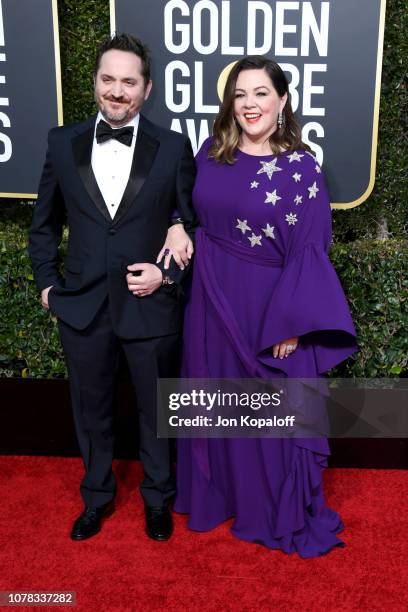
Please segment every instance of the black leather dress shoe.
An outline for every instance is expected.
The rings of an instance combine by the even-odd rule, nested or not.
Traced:
[[[171,537],[173,530],[173,524],[171,512],[167,506],[163,507],[153,507],[145,506],[146,532],[149,537],[157,541],[166,541]]]
[[[99,507],[86,507],[79,517],[75,521],[71,533],[71,540],[82,540],[87,539],[97,534],[101,528],[103,519],[109,517],[115,510],[114,502],[113,500]]]

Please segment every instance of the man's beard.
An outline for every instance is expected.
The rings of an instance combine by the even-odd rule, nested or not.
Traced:
[[[122,111],[119,111],[114,114],[111,113],[105,108],[100,109],[101,113],[106,121],[113,125],[118,125],[118,127],[122,126],[130,121],[131,117],[129,110],[130,109],[126,109]]]
[[[134,117],[127,106],[127,108],[113,113],[108,111],[107,105],[103,106],[99,104],[98,100],[95,94],[95,101],[102,115],[106,121],[110,124],[115,127],[121,127],[130,121]],[[118,102],[121,100],[107,100],[107,102]]]

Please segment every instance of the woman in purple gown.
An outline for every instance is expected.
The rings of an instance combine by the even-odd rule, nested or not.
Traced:
[[[223,104],[214,124],[214,136],[204,143],[196,158],[198,174],[192,198],[201,224],[196,237],[196,251],[191,295],[186,309],[182,376],[187,378],[318,377],[355,352],[355,331],[341,286],[328,257],[331,235],[331,210],[322,171],[309,149],[301,140],[301,131],[294,118],[288,97],[288,82],[278,63],[259,57],[243,58],[233,67],[226,84]],[[189,514],[189,528],[205,532],[233,516],[232,533],[239,538],[305,557],[318,556],[343,543],[336,535],[344,528],[339,515],[324,504],[322,474],[329,452],[326,438],[291,439],[181,439],[178,443],[176,511]]]

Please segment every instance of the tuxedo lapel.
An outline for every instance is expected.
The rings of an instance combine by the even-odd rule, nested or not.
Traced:
[[[114,224],[121,220],[136,198],[143,186],[152,166],[159,147],[159,140],[149,133],[149,122],[141,116],[137,134],[135,147],[129,179],[117,212],[112,220],[103,197],[96,180],[91,164],[95,125],[95,118],[91,119],[87,127],[72,139],[72,146],[75,163],[81,179],[88,194],[105,219]]]
[[[140,121],[137,134],[132,164],[129,179],[123,197],[113,220],[114,225],[121,220],[134,201],[142,188],[151,168],[157,153],[159,146],[158,140],[146,132],[143,128],[142,121]]]
[[[75,162],[81,179],[91,199],[104,217],[111,223],[111,219],[104,200],[97,183],[91,164],[93,141],[94,137],[95,121],[91,120],[89,128],[75,136],[72,140],[72,146]]]

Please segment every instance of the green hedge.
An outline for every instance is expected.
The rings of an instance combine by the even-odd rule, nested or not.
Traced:
[[[27,252],[27,241],[28,221],[31,214],[31,210],[25,210],[19,214],[17,219],[11,218],[0,224],[0,377],[26,377],[53,378],[66,376],[66,370],[59,340],[56,319],[42,309],[35,285]]]
[[[359,350],[357,355],[335,370],[333,374],[339,376],[371,377],[408,376],[407,362],[408,358],[408,240],[388,240],[384,242],[371,240],[369,241],[356,241],[351,244],[336,244],[331,251],[331,258],[345,290],[352,312],[357,331]]]
[[[372,241],[338,244],[332,248],[331,257],[345,289],[352,311],[358,334],[360,350],[357,355],[333,372],[338,376],[376,377],[407,375],[408,338],[406,332],[408,325],[408,306],[407,295],[408,241],[389,240],[385,242]],[[24,220],[21,212],[17,223],[13,216],[5,223],[0,224],[0,376],[65,377],[65,368],[58,336],[55,318],[41,309],[26,250],[26,235],[30,213],[27,209]]]
[[[95,107],[93,93],[93,73],[96,51],[101,40],[108,36],[110,31],[109,12],[109,0],[58,0],[62,79],[64,114],[64,122],[67,123],[81,120],[95,112]]]

